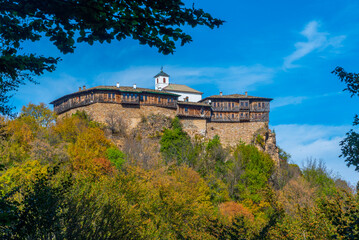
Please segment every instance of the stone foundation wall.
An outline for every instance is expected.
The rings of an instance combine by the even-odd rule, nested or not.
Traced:
[[[220,136],[221,141],[224,146],[234,145],[242,141],[246,143],[250,143],[252,141],[254,133],[259,129],[267,126],[269,122],[249,122],[231,123],[209,122],[207,125],[207,134],[208,138],[212,138],[216,135]]]
[[[206,136],[207,130],[207,124],[206,119],[193,119],[185,118],[180,120],[183,126],[183,130],[187,132],[191,137],[193,137],[198,134],[204,137]]]
[[[95,103],[90,105],[73,109],[64,113],[59,115],[59,117],[62,117],[76,113],[76,111],[84,111],[94,120],[101,123],[105,123],[108,118],[110,114],[114,114],[114,116],[120,116],[127,126],[127,131],[129,131],[136,127],[141,120],[143,116],[148,116],[152,114],[161,114],[170,118],[174,118],[176,114],[176,109],[171,109],[153,106],[124,106],[120,104],[110,103]]]

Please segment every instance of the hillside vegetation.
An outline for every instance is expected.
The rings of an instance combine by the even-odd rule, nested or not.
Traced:
[[[234,147],[224,149],[218,137],[208,140],[200,138],[191,139],[183,130],[178,119],[170,119],[157,115],[143,118],[137,129],[128,134],[121,130],[122,125],[108,127],[93,121],[83,111],[57,121],[55,114],[43,105],[29,105],[23,108],[21,114],[15,119],[0,118],[0,239],[359,239],[359,212],[358,195],[342,180],[332,175],[322,162],[311,160],[301,169],[296,165],[290,163],[290,156],[281,150],[279,166],[275,164],[269,155],[258,150],[256,146],[239,143]],[[121,149],[114,143],[121,137]],[[164,127],[157,127],[160,121],[164,123]]]

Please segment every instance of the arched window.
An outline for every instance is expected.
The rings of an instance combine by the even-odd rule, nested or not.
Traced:
[[[163,83],[165,83],[166,82],[164,77],[163,79]]]

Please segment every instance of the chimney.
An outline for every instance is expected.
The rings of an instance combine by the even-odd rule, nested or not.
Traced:
[[[223,96],[223,92],[220,92],[220,96]]]
[[[117,89],[118,88],[120,88],[120,83],[118,81],[116,84]]]
[[[84,86],[83,84],[83,90],[87,89],[86,88],[85,84]]]
[[[137,87],[135,83],[133,86],[133,89],[136,89]]]
[[[248,96],[248,92],[246,90],[245,94],[246,98]]]
[[[81,91],[81,87],[79,87],[79,91]]]

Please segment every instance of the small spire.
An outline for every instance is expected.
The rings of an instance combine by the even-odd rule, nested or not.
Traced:
[[[161,72],[163,72],[163,66],[161,66]]]

